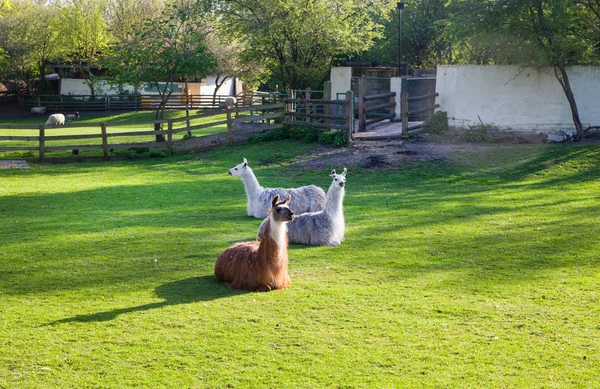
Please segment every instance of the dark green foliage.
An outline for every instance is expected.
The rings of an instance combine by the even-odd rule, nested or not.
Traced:
[[[121,157],[125,159],[135,159],[158,158],[163,158],[168,156],[165,150],[158,149],[152,149],[148,147],[134,147],[126,149],[111,149],[110,152],[112,154]]]
[[[272,130],[256,135],[252,135],[249,139],[249,143],[255,143],[271,141],[276,141],[286,139],[294,139],[309,143],[318,142],[322,144],[330,144],[336,146],[341,146],[347,143],[345,131],[335,130],[328,131],[324,129],[316,128],[305,126],[292,126]]]
[[[319,142],[323,144],[331,144],[337,147],[344,146],[347,142],[347,137],[345,131],[335,130],[330,130],[321,134],[319,138]]]
[[[427,121],[429,128],[429,132],[437,134],[444,133],[448,131],[448,117],[446,111],[436,111]]]

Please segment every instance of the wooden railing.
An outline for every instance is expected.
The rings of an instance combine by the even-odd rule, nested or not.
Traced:
[[[354,121],[352,105],[353,97],[353,92],[347,91],[345,100],[304,99],[290,98],[283,99],[287,107],[285,113],[286,117],[284,124],[289,125],[308,126],[312,127],[336,129],[345,131],[348,142],[352,142],[353,126]]]
[[[0,92],[0,106],[3,105],[11,104],[17,102],[16,92]]]
[[[168,155],[173,154],[173,145],[187,142],[187,140],[174,141],[173,135],[178,133],[213,127],[226,124],[227,128],[225,134],[216,134],[199,137],[215,148],[234,144],[236,135],[241,133],[256,132],[252,130],[234,130],[234,123],[253,122],[267,122],[267,129],[281,128],[284,115],[282,103],[250,107],[235,108],[230,110],[219,110],[192,116],[174,119],[132,122],[115,122],[67,124],[60,126],[30,126],[16,125],[0,126],[0,141],[36,142],[36,146],[0,146],[0,152],[25,151],[39,151],[39,161],[44,162],[46,158],[46,152],[70,150],[78,150],[101,149],[104,158],[109,159],[109,149],[139,147],[166,148]],[[130,137],[147,137],[154,136],[166,137],[165,142],[149,141],[118,143],[109,143],[109,138]],[[98,132],[63,135],[49,135],[48,132],[58,128],[97,128]],[[157,130],[108,132],[108,129],[133,125],[146,125],[153,126],[159,123],[163,129]],[[195,119],[210,117],[225,114],[226,120],[218,120],[208,123],[189,126],[186,124]],[[47,142],[79,140],[93,139],[98,141],[91,143],[75,143],[57,146],[48,146]],[[23,130],[36,131],[38,135],[2,135],[3,130]],[[176,128],[175,124],[185,122],[184,126]],[[251,114],[257,112],[261,114]]]
[[[157,108],[161,99],[159,95],[98,95],[94,96],[88,95],[36,95],[38,96],[20,97],[19,102],[23,108],[30,109],[35,106],[40,106],[45,107],[52,112],[97,111],[110,111],[125,110],[129,111],[146,110],[152,110]],[[185,109],[186,107],[197,109],[217,109],[222,108],[225,100],[228,96],[219,95],[215,96],[211,95],[191,95],[179,94],[171,95],[167,100],[165,109]],[[237,106],[243,106],[246,100],[242,95],[238,100]]]
[[[409,97],[408,93],[401,93],[401,111],[402,127],[401,131],[402,137],[408,137],[409,133],[408,122],[409,115],[414,115],[420,113],[428,113],[428,118],[432,115],[435,109],[439,108],[439,104],[435,104],[435,97],[440,95],[436,93],[421,96]],[[411,111],[408,110],[408,105],[409,101],[421,101],[426,99],[427,103],[426,107]],[[421,124],[411,126],[411,132],[418,132],[428,125],[424,122]]]

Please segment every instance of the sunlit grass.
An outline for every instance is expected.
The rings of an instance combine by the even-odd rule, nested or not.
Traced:
[[[151,123],[140,124],[139,122],[147,122],[155,120],[155,114],[151,111],[140,111],[136,112],[96,112],[84,113],[78,121],[67,122],[71,125],[79,123],[85,124],[98,123],[98,127],[88,127],[50,128],[45,130],[45,136],[56,136],[85,135],[90,134],[101,135],[101,123],[107,123],[107,134],[118,134],[130,132],[153,131],[155,126]],[[2,126],[18,125],[27,126],[40,126],[45,124],[48,115],[14,119],[0,119],[0,136],[31,136],[36,138],[39,134],[39,130],[6,129]],[[50,140],[45,143],[46,147],[80,145],[102,145],[101,137],[89,139],[68,139]],[[149,135],[137,136],[121,136],[108,138],[109,146],[113,144],[151,142],[155,139],[154,135]],[[191,134],[196,137],[226,132],[227,127],[224,123],[210,127],[192,130]],[[0,158],[34,158],[38,156],[38,151],[9,151],[0,153]],[[0,140],[0,147],[38,147],[38,141]],[[225,120],[225,114],[224,114],[190,120],[190,126],[212,123]],[[187,117],[184,109],[180,111],[166,111],[163,119],[175,119]],[[102,156],[102,150],[81,150],[81,156]],[[55,151],[48,153],[47,157],[60,157],[69,155],[71,151]],[[175,130],[186,128],[186,121],[179,121],[172,124]],[[184,131],[173,134],[173,141],[180,140],[188,133]],[[190,110],[190,116],[198,115],[210,111]],[[120,123],[112,126],[111,123]],[[167,128],[165,123],[163,130]]]
[[[247,157],[261,184],[268,186],[330,185],[328,172],[339,165],[307,170],[298,160],[307,156],[310,145],[290,141],[230,148],[206,154],[157,160],[34,165],[28,170],[0,170],[0,387],[34,388],[79,387],[108,388],[139,387],[248,388],[441,388],[536,388],[595,387],[600,371],[600,271],[600,243],[596,236],[600,226],[600,150],[596,145],[508,146],[481,152],[456,153],[442,162],[416,162],[403,169],[373,172],[349,165],[345,209],[347,230],[345,243],[338,247],[290,246],[291,289],[261,294],[233,291],[213,280],[212,269],[217,255],[232,242],[253,239],[260,221],[246,217],[244,189],[239,179],[227,176],[226,170]]]

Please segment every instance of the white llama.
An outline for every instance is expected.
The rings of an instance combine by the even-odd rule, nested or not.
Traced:
[[[332,183],[327,193],[325,209],[318,212],[313,212],[296,215],[293,221],[288,223],[288,237],[290,243],[297,243],[310,245],[323,246],[327,245],[336,246],[340,245],[344,238],[345,228],[345,224],[343,212],[343,201],[345,193],[345,186],[347,169],[345,167],[342,173],[337,175],[334,169],[330,176],[333,178]],[[263,233],[267,219],[265,219],[260,226],[258,232],[258,238],[262,239]]]
[[[276,194],[281,198],[285,198],[291,194],[292,200],[289,206],[292,211],[297,214],[322,210],[325,205],[325,192],[320,188],[314,185],[305,186],[297,188],[263,188],[259,183],[251,168],[248,165],[245,157],[242,163],[228,170],[229,175],[240,177],[244,185],[248,201],[247,206],[247,210],[248,216],[264,219],[268,214],[271,204],[272,199]]]

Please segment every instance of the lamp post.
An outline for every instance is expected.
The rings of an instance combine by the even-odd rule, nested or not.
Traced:
[[[404,2],[397,2],[398,22],[398,76],[404,76],[403,71],[401,63],[401,38],[402,22],[401,15],[402,11],[404,8]]]

